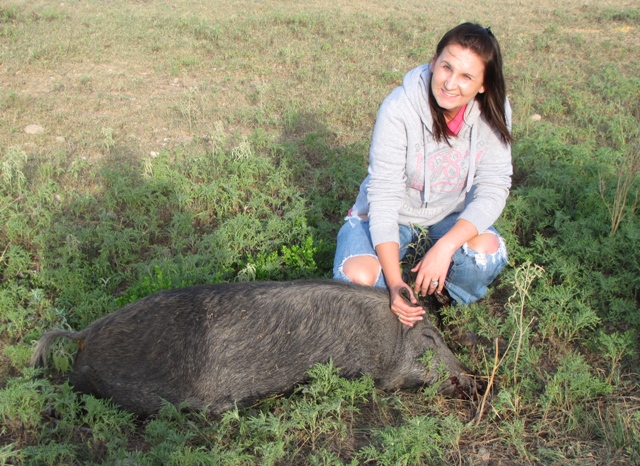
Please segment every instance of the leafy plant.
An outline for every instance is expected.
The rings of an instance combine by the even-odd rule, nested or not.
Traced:
[[[48,381],[40,379],[32,379],[35,374],[33,370],[25,370],[22,376],[11,379],[7,382],[6,386],[0,393],[0,418],[3,426],[16,434],[20,444],[29,444],[35,439],[42,428],[41,421],[41,414],[45,407],[49,397],[53,395],[54,389]]]
[[[21,194],[27,181],[24,171],[28,158],[27,154],[24,150],[17,146],[10,146],[2,158],[2,178],[4,186],[7,190],[6,194]]]
[[[434,464],[442,461],[443,452],[442,447],[442,435],[438,420],[432,417],[412,417],[405,425],[398,427],[388,427],[379,431],[376,436],[383,448],[378,449],[373,446],[364,448],[358,458],[363,461],[374,461],[378,464],[385,465],[411,465],[427,463]]]

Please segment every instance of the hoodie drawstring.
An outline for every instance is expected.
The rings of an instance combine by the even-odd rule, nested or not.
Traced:
[[[425,125],[423,123],[422,127],[423,135],[423,152],[424,174],[423,204],[425,206],[429,202],[430,196],[430,182],[429,182],[431,174],[429,168],[427,149],[427,130]]]
[[[471,189],[473,180],[473,176],[475,172],[475,166],[476,162],[475,151],[478,129],[477,131],[477,124],[474,124],[471,129],[471,133],[469,155],[469,168],[468,172],[467,181],[466,192],[468,193]]]

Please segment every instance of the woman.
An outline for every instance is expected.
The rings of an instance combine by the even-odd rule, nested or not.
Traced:
[[[403,83],[386,98],[379,111],[372,138],[368,175],[362,184],[356,201],[339,233],[334,268],[334,278],[370,286],[389,287],[390,307],[402,323],[411,326],[426,313],[420,306],[412,306],[403,299],[401,291],[406,288],[413,304],[418,303],[414,294],[449,294],[455,303],[468,304],[481,298],[508,260],[504,242],[492,225],[503,210],[511,183],[512,168],[511,161],[510,109],[507,99],[499,44],[490,30],[477,24],[464,23],[447,32],[438,44],[432,62],[410,71],[404,78]],[[418,240],[416,225],[428,229],[429,249],[412,271],[417,275],[413,289],[403,280],[400,264],[410,245]]]

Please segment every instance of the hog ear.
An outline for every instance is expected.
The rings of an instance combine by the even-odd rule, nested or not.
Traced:
[[[420,307],[420,303],[413,303],[411,300],[411,296],[410,292],[408,288],[401,288],[400,292],[399,293],[400,295],[407,304],[414,307]]]

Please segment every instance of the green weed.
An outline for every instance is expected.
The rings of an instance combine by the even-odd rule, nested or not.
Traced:
[[[635,344],[635,339],[632,331],[628,331],[622,334],[618,332],[606,333],[601,330],[597,334],[598,344],[603,348],[602,352],[604,357],[609,360],[611,368],[610,373],[607,379],[608,383],[619,382],[620,372],[620,365],[624,357],[631,357],[636,355]]]
[[[4,445],[0,448],[0,464],[4,465],[11,464],[15,462],[22,461],[23,456],[21,451],[16,449],[15,444],[10,444]]]
[[[640,9],[627,8],[625,9],[606,9],[599,15],[601,20],[605,21],[610,20],[618,22],[633,24],[637,24],[640,20]]]
[[[26,152],[17,146],[10,146],[2,158],[2,180],[6,191],[6,195],[15,194],[20,195],[27,180],[24,173],[24,169],[27,163],[28,159]]]
[[[34,372],[26,369],[22,376],[10,379],[0,394],[0,418],[5,429],[13,433],[20,444],[30,444],[37,438],[42,428],[41,414],[47,404],[48,398],[53,395],[54,389],[48,381],[40,379],[33,379]]]
[[[432,464],[443,463],[442,436],[439,420],[431,417],[412,417],[406,424],[400,427],[390,427],[383,429],[377,433],[376,438],[383,447],[379,450],[373,446],[364,448],[358,457],[362,462],[374,461],[378,464],[387,465],[411,465],[427,463]]]
[[[542,400],[542,404],[546,411],[553,408],[564,410],[570,413],[573,407],[585,401],[593,399],[600,395],[609,393],[611,390],[611,386],[597,377],[591,374],[591,369],[583,357],[575,353],[569,353],[566,357],[562,358],[556,372],[551,380],[549,380],[545,389],[545,394]]]

